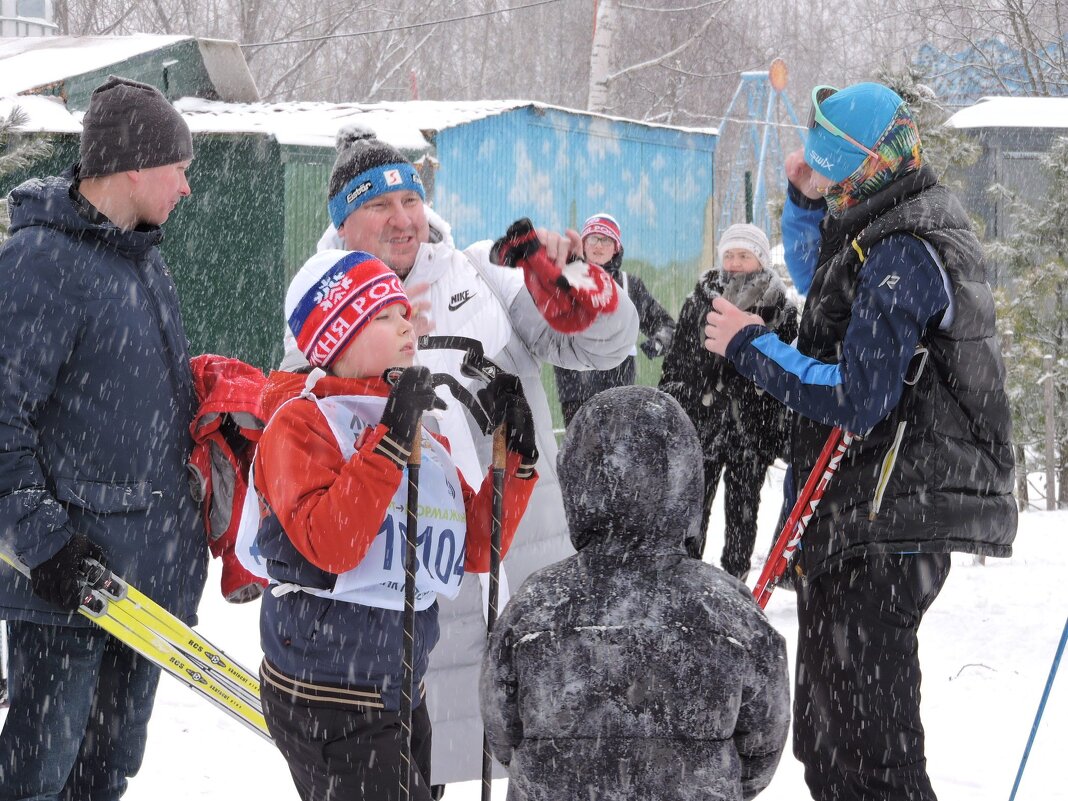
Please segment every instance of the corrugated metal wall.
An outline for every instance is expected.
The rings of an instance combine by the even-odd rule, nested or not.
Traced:
[[[329,223],[326,195],[334,154],[332,149],[289,146],[282,146],[285,181],[285,251],[284,258],[286,284],[301,266],[315,251],[316,244]]]
[[[244,134],[201,134],[194,137],[195,157],[188,175],[193,194],[180,203],[164,227],[165,235],[162,250],[179,289],[184,320],[193,353],[212,352],[241,359],[263,369],[276,365],[281,353],[281,311],[286,283],[283,262],[283,187],[281,161],[277,142],[268,136]]]
[[[162,46],[152,51],[79,75],[74,75],[50,85],[47,92],[63,97],[70,110],[86,111],[93,90],[104,82],[111,75],[116,75],[150,84],[157,87],[172,101],[183,96],[214,97],[214,87],[205,67],[196,40],[192,39]]]
[[[559,110],[527,107],[438,132],[435,142],[439,166],[433,204],[451,225],[458,245],[502,235],[510,223],[522,215],[552,229],[578,228],[591,213],[609,212],[620,222],[625,250],[624,268],[641,277],[664,307],[675,317],[712,248],[713,165],[716,135],[653,127]],[[639,382],[656,385],[662,361],[651,361],[638,354]],[[546,386],[555,402],[555,390],[551,369],[544,372]]]
[[[211,352],[238,358],[264,369],[277,364],[282,350],[282,306],[286,284],[283,239],[285,224],[280,148],[272,137],[244,134],[198,134],[194,136],[195,157],[188,175],[193,194],[180,202],[165,225],[161,249],[179,290],[183,318],[193,353]],[[0,194],[5,194],[25,179],[59,174],[78,159],[78,136],[61,134],[50,137],[56,149],[52,156],[33,165],[29,170],[0,178]]]

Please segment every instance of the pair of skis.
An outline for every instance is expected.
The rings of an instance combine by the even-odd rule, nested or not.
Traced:
[[[262,711],[259,680],[253,674],[200,634],[96,560],[87,559],[85,591],[78,612],[219,708],[267,740],[271,739]],[[25,575],[30,571],[14,557],[0,550],[0,558]]]

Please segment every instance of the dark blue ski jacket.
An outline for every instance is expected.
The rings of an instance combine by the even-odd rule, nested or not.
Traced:
[[[787,244],[788,253],[811,252],[810,242],[817,237],[820,245],[795,348],[760,326],[749,326],[736,335],[725,352],[738,371],[799,413],[793,421],[791,462],[798,487],[805,482],[833,425],[864,437],[851,447],[805,532],[795,567],[810,579],[845,559],[867,553],[962,552],[1009,557],[1017,523],[1013,484],[1011,417],[1004,387],[1005,372],[996,338],[994,304],[979,244],[961,205],[927,167],[898,178],[881,191],[819,226],[814,213],[794,229],[802,245]],[[794,192],[786,205],[797,204]]]
[[[197,406],[176,288],[158,250],[162,229],[149,225],[125,232],[105,220],[91,222],[77,210],[71,194],[72,177],[68,175],[27,181],[11,193],[11,239],[0,248],[0,504],[0,546],[32,569],[56,553],[76,531],[102,546],[109,567],[186,621],[192,622],[207,574],[206,535],[190,492],[186,465],[192,446],[189,426]],[[32,596],[28,580],[0,564],[0,618],[58,624],[89,625],[84,617],[63,612]]]

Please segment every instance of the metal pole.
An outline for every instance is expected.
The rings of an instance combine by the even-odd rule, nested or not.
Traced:
[[[404,632],[403,655],[403,672],[401,688],[401,726],[402,732],[401,755],[401,801],[409,800],[412,771],[411,756],[414,668],[415,592],[417,561],[418,507],[419,474],[421,458],[421,427],[416,433],[411,449],[407,467],[407,505],[404,558],[405,582],[403,624]]]
[[[753,223],[754,201],[753,183],[751,170],[744,173],[745,217],[745,223]]]
[[[502,537],[504,474],[507,454],[504,423],[494,431],[493,443],[492,481],[493,485],[491,543],[490,580],[488,595],[487,624],[487,636],[493,629],[496,622],[499,596],[500,557]],[[490,801],[492,785],[492,755],[487,736],[484,729],[482,773],[482,801]]]
[[[1046,354],[1043,360],[1044,375],[1041,380],[1044,384],[1045,408],[1045,429],[1046,445],[1045,449],[1046,463],[1046,510],[1057,510],[1055,442],[1056,436],[1055,409],[1055,392],[1053,372],[1053,356]]]
[[[1029,754],[1036,736],[1058,667],[1068,639],[1068,618],[1066,618],[1065,624],[1043,693],[1019,767],[1010,796],[1009,801],[1014,801],[1019,787]]]

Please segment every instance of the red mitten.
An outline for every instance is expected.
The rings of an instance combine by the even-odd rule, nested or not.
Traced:
[[[510,226],[505,237],[495,244],[495,252],[502,263],[523,269],[525,283],[538,310],[553,329],[568,334],[578,333],[589,327],[600,313],[612,313],[618,305],[617,284],[600,266],[573,261],[562,270],[546,254],[529,219],[523,218]]]
[[[221,591],[226,600],[231,603],[245,603],[259,598],[268,582],[252,574],[240,563],[234,551],[234,543],[230,542],[221,554],[222,564]]]

